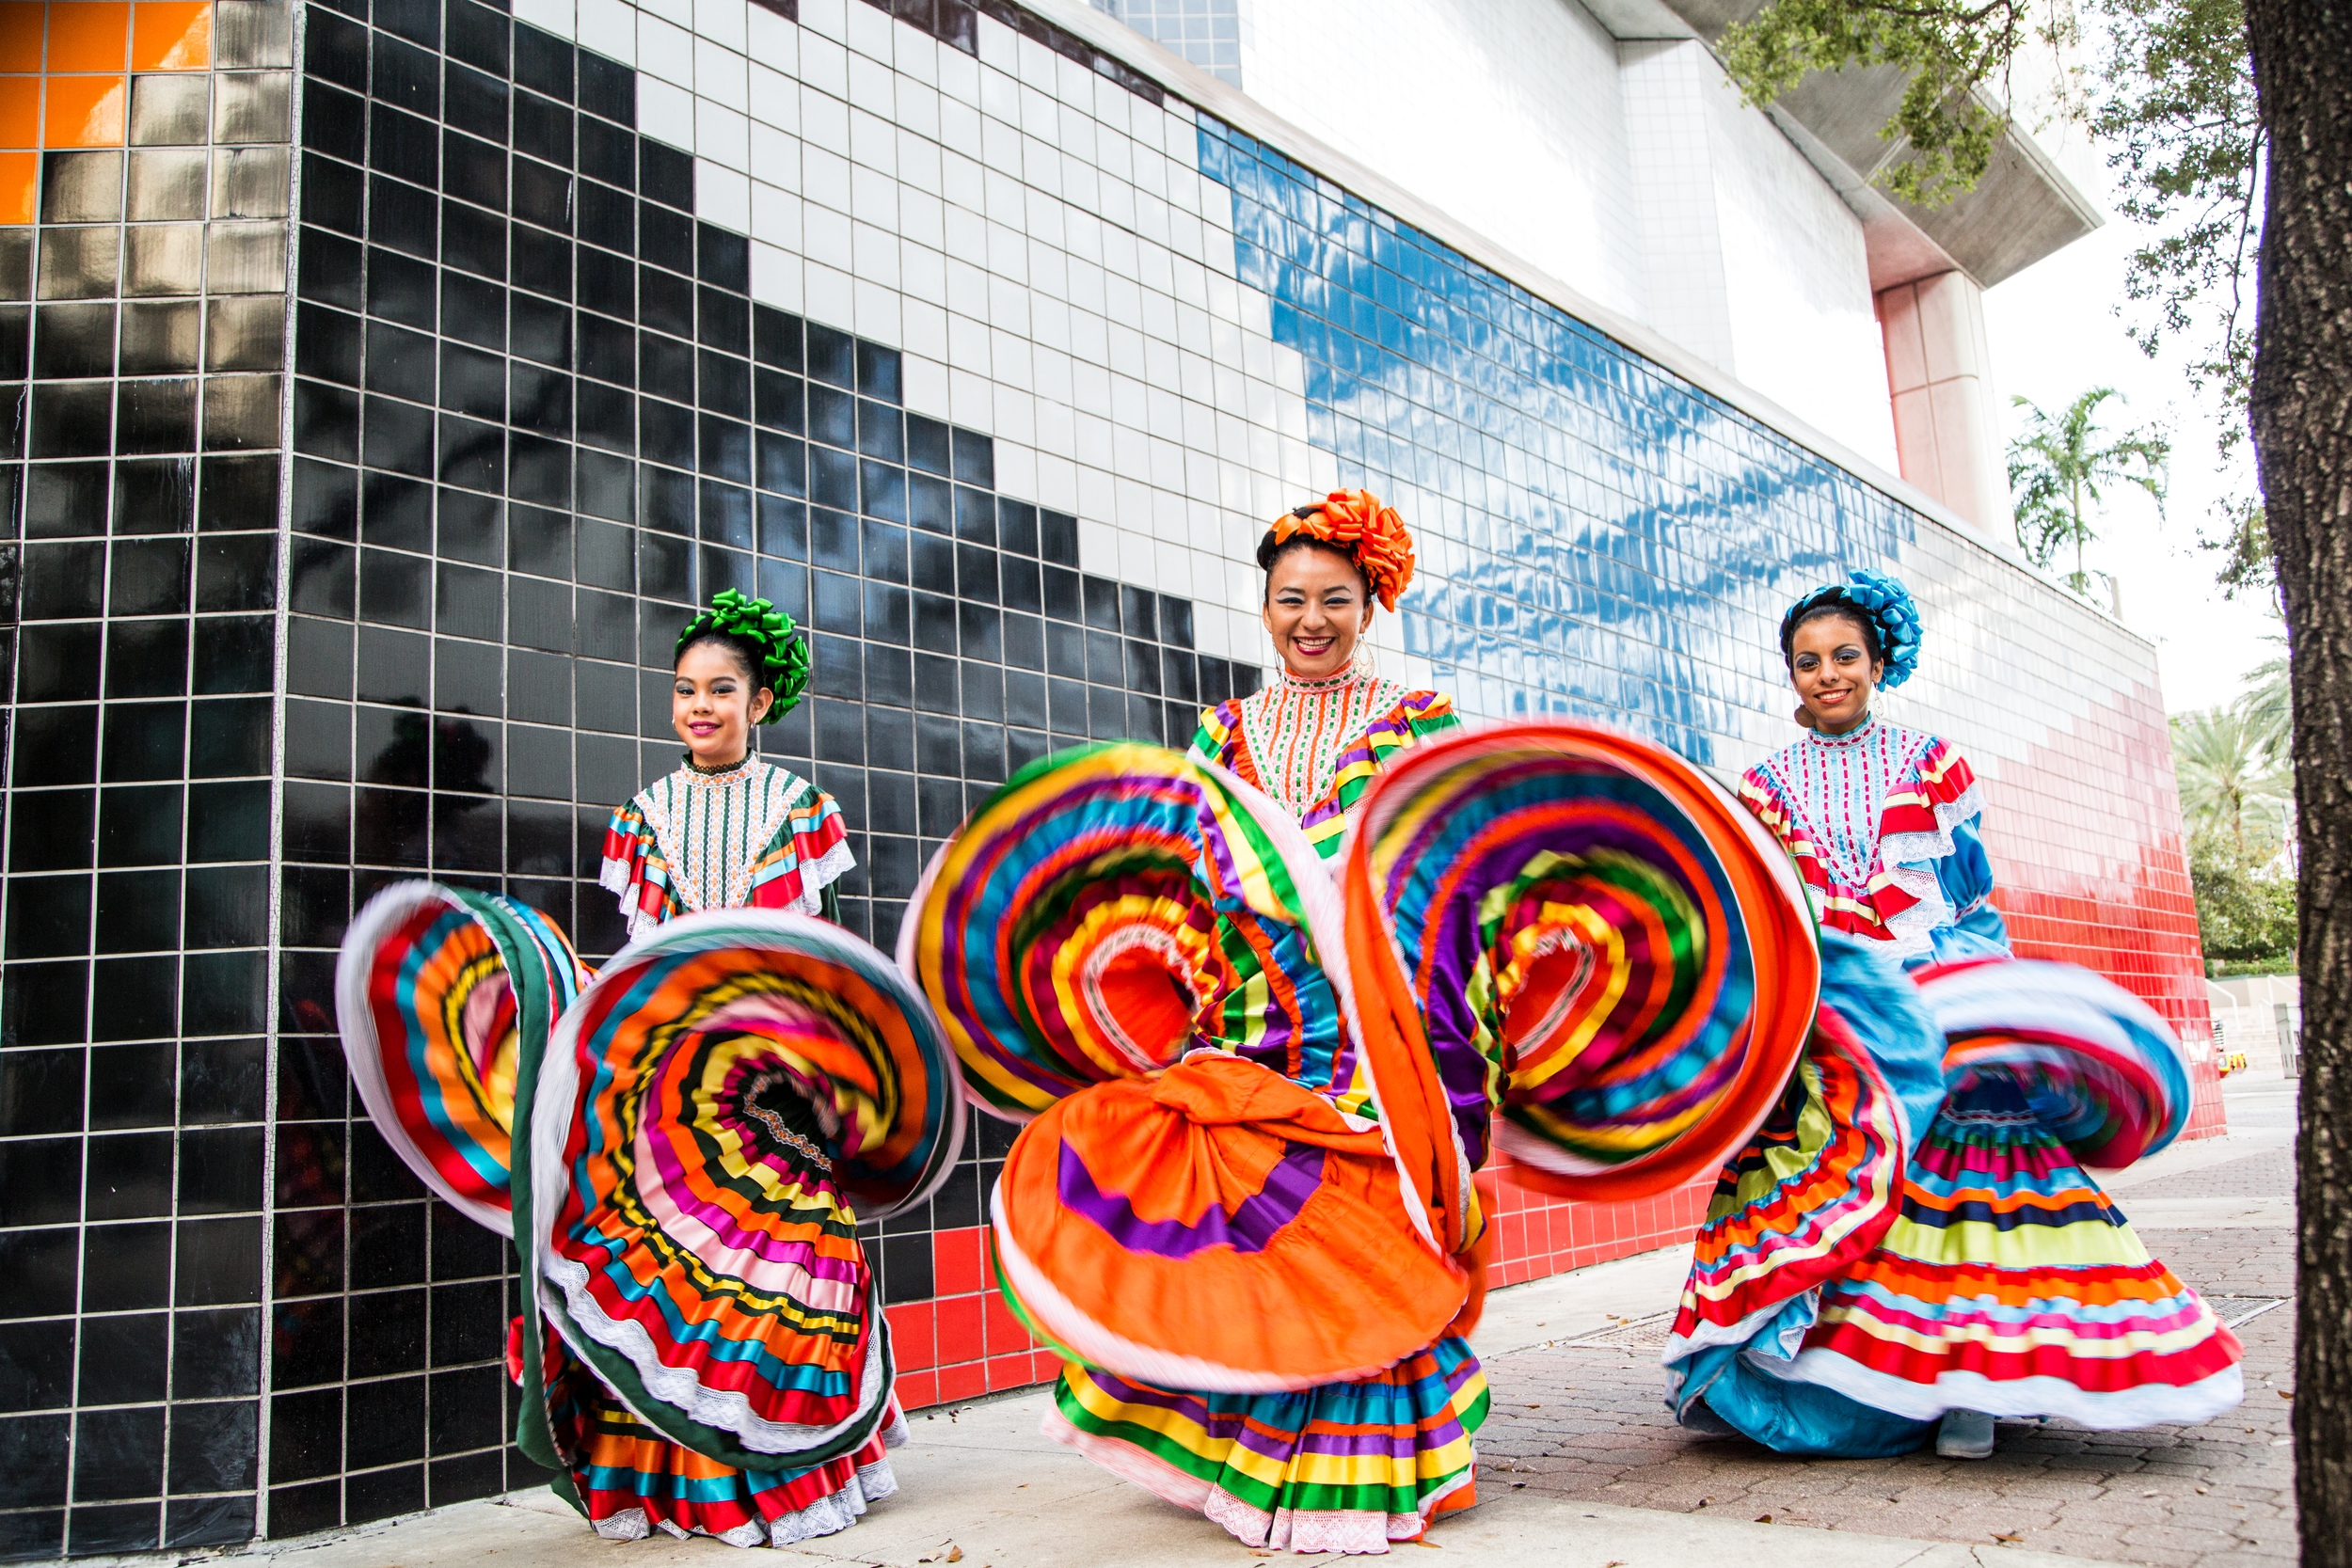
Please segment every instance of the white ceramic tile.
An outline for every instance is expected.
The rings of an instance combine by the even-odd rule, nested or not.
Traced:
[[[637,63],[640,72],[691,90],[694,82],[694,38],[688,29],[645,10],[638,15]]]
[[[803,144],[801,159],[803,198],[810,203],[846,214],[851,208],[851,166],[846,159],[816,146]]]
[[[903,145],[908,140],[927,140],[936,143],[940,138],[940,96],[936,88],[924,83],[902,76],[897,79],[895,93],[897,108],[894,121]]]
[[[928,302],[910,289],[901,295],[903,347],[911,354],[916,354],[944,364],[947,354],[948,313],[937,304]]]
[[[1022,175],[1033,191],[1040,191],[1057,198],[1062,195],[1061,158],[1050,141],[1025,134],[1020,136]]]
[[[901,365],[902,392],[908,411],[930,418],[944,420],[950,417],[947,367],[936,357],[913,352],[911,335],[910,351]]]
[[[812,263],[818,263],[846,272],[853,271],[852,223],[847,214],[812,204],[803,204],[803,219],[805,254]]]
[[[803,84],[799,94],[800,135],[809,147],[821,149],[846,159],[850,152],[849,110],[845,102],[834,96],[812,88]]]
[[[803,248],[801,199],[791,192],[755,180],[751,184],[750,198],[751,232],[755,238],[777,248],[800,254]]]
[[[802,150],[799,136],[753,121],[749,128],[751,171],[755,178],[797,196],[802,186]]]
[[[901,341],[901,297],[896,289],[882,282],[860,276],[854,285],[854,330],[861,338],[896,347]]]
[[[939,78],[939,55],[943,46],[925,32],[908,24],[893,30],[893,58],[896,68],[904,78],[936,87]]]
[[[747,8],[747,36],[746,52],[754,60],[788,76],[797,77],[800,27],[766,7],[755,4]]]
[[[948,417],[956,423],[987,434],[992,432],[993,414],[993,388],[985,373],[950,364],[950,405]]]
[[[943,93],[941,102],[939,139],[945,149],[965,159],[977,161],[982,150],[982,118],[977,107]]]
[[[853,219],[850,230],[850,242],[853,269],[861,278],[882,281],[896,289],[899,283],[898,243],[897,235],[889,230]]]
[[[695,160],[695,209],[697,217],[739,234],[753,231],[752,182],[747,174],[700,155]]]
[[[850,141],[851,161],[896,182],[898,172],[897,163],[899,134],[888,120],[853,107],[850,115]]]
[[[775,128],[800,137],[800,83],[780,71],[772,71],[755,58],[751,61],[751,117],[763,124],[774,124]]]
[[[513,9],[516,20],[567,40],[575,39],[578,23],[577,8],[572,0],[516,0]]]
[[[848,330],[854,330],[855,300],[853,281],[849,274],[822,264],[812,259],[805,262],[803,291],[804,303],[803,312],[808,319]]]
[[[803,32],[837,42],[846,38],[847,13],[864,0],[801,0],[797,8],[799,24]]]
[[[803,309],[803,261],[796,249],[787,250],[755,240],[751,246],[751,290],[754,299],[797,314]]]
[[[995,475],[998,491],[1017,498],[1033,499],[1037,497],[1039,484],[1037,456],[1034,448],[1023,441],[998,434],[995,454]]]
[[[683,150],[691,150],[694,145],[695,100],[688,89],[641,73],[637,92],[637,129],[647,136]]]
[[[743,115],[704,97],[696,100],[695,147],[698,154],[717,164],[746,172],[751,167],[750,123]]]
[[[852,106],[887,120],[895,119],[897,73],[890,64],[853,50],[849,60],[848,98]]]
[[[944,250],[946,243],[946,204],[936,197],[912,185],[902,185],[899,191],[899,230],[904,238],[937,250]]]
[[[798,78],[805,88],[846,102],[848,95],[848,50],[833,39],[821,36],[805,26],[799,40],[799,62]],[[851,4],[863,5],[863,0],[848,0]],[[803,104],[805,113],[806,96],[804,92]]]
[[[699,36],[695,39],[694,85],[698,96],[716,102],[734,112],[742,113],[749,107],[748,87],[749,66],[745,56],[729,46]]]
[[[990,372],[989,358],[990,330],[984,322],[966,315],[951,313],[948,320],[948,364],[958,372],[984,377]]]
[[[738,53],[747,53],[749,46],[749,13],[753,8],[748,0],[692,0],[692,29],[698,36],[716,41]]]
[[[886,9],[861,1],[847,8],[847,42],[851,49],[870,58],[888,64],[894,56],[894,34],[904,29],[895,22]]]

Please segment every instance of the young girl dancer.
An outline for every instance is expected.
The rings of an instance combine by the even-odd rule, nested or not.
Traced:
[[[1979,830],[1983,803],[1967,763],[1947,740],[1879,718],[1873,696],[1906,680],[1918,660],[1921,625],[1908,592],[1892,577],[1866,570],[1802,596],[1783,617],[1779,643],[1807,734],[1743,775],[1740,799],[1791,852],[1822,927],[1862,939],[1911,972],[1949,1039],[1942,1102],[1910,1103],[1910,1155],[1894,1217],[1843,1270],[1712,1335],[1693,1324],[1692,1291],[1668,1355],[1674,1404],[1687,1426],[1737,1430],[1784,1451],[1860,1456],[1910,1451],[1935,1433],[1939,1454],[1983,1459],[1994,1448],[1994,1417],[2059,1416],[2100,1429],[2203,1420],[2239,1401],[2238,1343],[2202,1301],[2153,1259],[2078,1161],[2084,1153],[2119,1164],[2171,1136],[2185,1118],[2187,1082],[2169,1029],[2119,990],[2069,966],[2013,963]],[[1811,1222],[1830,1199],[1803,1196],[1788,1153],[1800,1141],[1796,1121],[1810,1085],[1794,1081],[1783,1112],[1724,1173],[1692,1279],[1728,1278],[1742,1257],[1769,1272],[1773,1236]],[[2151,1041],[2152,1082],[2171,1074],[2168,1125],[2118,1136],[2078,1115],[2072,1095]],[[2005,1023],[1993,1056],[1955,1017],[1987,1004],[2007,1018],[2047,1019],[2046,1030]],[[2109,1017],[2118,1048],[2104,1064],[2077,1052],[2087,1005]]]
[[[839,806],[828,793],[752,751],[752,726],[773,722],[799,702],[808,683],[809,655],[791,620],[768,602],[725,590],[688,624],[676,641],[672,725],[687,751],[678,768],[616,809],[608,831],[600,883],[617,895],[632,939],[687,912],[767,908],[835,918],[837,880],[853,863]],[[784,1544],[847,1528],[874,1500],[897,1490],[884,1449],[904,1442],[907,1428],[893,1398],[863,1445],[814,1466],[732,1467],[664,1437],[574,1362],[560,1390],[573,1404],[574,1477],[598,1533],[626,1539],[660,1528],[673,1534],[710,1534],[739,1544]],[[789,1200],[793,1225],[768,1224],[766,1244],[810,1247],[803,1302],[785,1302],[763,1354],[791,1362],[812,1396],[797,1419],[815,1433],[848,1420],[860,1403],[858,1349],[866,1322],[881,1313],[876,1286],[854,1236],[856,1218],[820,1146],[826,1135],[805,1100],[752,1086],[741,1093],[748,1119],[739,1135],[757,1138],[769,1170],[791,1172],[795,1193],[786,1194],[765,1176],[771,1201]],[[577,1235],[613,1222],[563,1215]],[[706,1173],[722,1187],[740,1184],[745,1175],[730,1169]],[[647,1236],[676,1216],[656,1212],[641,1221]],[[690,1170],[667,1179],[683,1187],[699,1183]],[[664,1199],[641,1197],[635,1207],[662,1208]],[[668,1201],[691,1204],[698,1195],[688,1190]],[[641,1239],[633,1233],[609,1243],[626,1248]]]

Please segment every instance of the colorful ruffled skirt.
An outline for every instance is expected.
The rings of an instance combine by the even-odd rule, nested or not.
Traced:
[[[354,922],[337,974],[343,1041],[368,1110],[405,1161],[435,1192],[516,1243],[527,1283],[509,1338],[509,1371],[522,1388],[515,1441],[605,1538],[706,1535],[739,1545],[785,1545],[841,1529],[896,1488],[884,1450],[904,1441],[888,1332],[856,1226],[926,1198],[954,1160],[962,1129],[946,1049],[927,1008],[884,957],[852,936],[800,916],[748,911],[688,916],[634,943],[591,981],[553,923],[513,901],[415,882],[387,890]]]
[[[1881,1411],[1926,1422],[1953,1408],[2010,1417],[2057,1416],[2097,1430],[2204,1421],[2243,1399],[2239,1341],[2201,1297],[2150,1254],[2117,1206],[2035,1115],[2016,1085],[1994,1076],[1958,1085],[1910,1165],[1899,1213],[1876,1249],[1822,1290],[1818,1318],[1788,1371]]]
[[[898,1491],[886,1450],[905,1444],[909,1429],[894,1399],[882,1428],[858,1449],[815,1465],[771,1469],[731,1467],[670,1440],[630,1412],[619,1397],[550,1335],[547,1335],[544,1392],[548,1427],[572,1500],[601,1538],[640,1540],[658,1530],[681,1539],[701,1534],[738,1546],[784,1546],[845,1529],[877,1501]],[[520,1385],[521,1318],[511,1325],[508,1371]]]
[[[1169,1391],[1071,1363],[1058,1380],[1044,1433],[1171,1503],[1200,1512],[1249,1546],[1298,1552],[1379,1553],[1391,1542],[1417,1540],[1435,1515],[1475,1504],[1472,1435],[1484,1422],[1489,1400],[1485,1374],[1465,1340],[1451,1336],[1377,1376],[1292,1392],[1248,1395]]]
[[[2068,966],[1999,960],[1922,974],[1928,1037],[1893,1004],[1873,1012],[1861,1076],[1912,1073],[1928,1048],[1943,1053],[1948,1088],[1928,1121],[1893,1185],[1884,1133],[1871,1134],[1870,1101],[1820,1092],[1836,1076],[1810,1064],[1790,1101],[1724,1176],[1668,1352],[1669,1402],[1683,1423],[1705,1432],[1738,1432],[1782,1451],[1853,1458],[1906,1453],[1928,1443],[1946,1411],[2062,1418],[2097,1430],[2203,1421],[2243,1399],[2240,1343],[2202,1299],[2154,1259],[2087,1170],[2078,1148],[2120,1167],[2164,1145],[2186,1119],[2185,1055],[2150,1011],[2105,981]],[[1804,1239],[1829,1214],[1851,1215],[1836,1246],[1808,1254]],[[1868,1144],[1882,1150],[1869,1160],[1836,1154]],[[1796,1144],[1815,1151],[1809,1163],[1789,1158]]]

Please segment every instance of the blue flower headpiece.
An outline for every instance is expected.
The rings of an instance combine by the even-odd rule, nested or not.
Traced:
[[[1916,669],[1923,631],[1915,603],[1902,582],[1891,575],[1867,568],[1856,568],[1846,582],[1816,587],[1798,599],[1786,613],[1780,626],[1780,641],[1785,658],[1789,657],[1795,626],[1807,612],[1826,603],[1851,607],[1860,613],[1877,644],[1872,653],[1886,665],[1880,688],[1892,689],[1900,686]]]

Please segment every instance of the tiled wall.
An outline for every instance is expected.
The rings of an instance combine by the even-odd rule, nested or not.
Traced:
[[[1896,564],[1928,606],[1933,657],[1897,711],[1962,739],[1993,783],[1992,842],[2022,938],[2116,972],[2194,1031],[2203,1019],[2150,650],[2042,583],[1154,85],[1007,0],[920,3],[564,0],[345,0],[288,15],[259,0],[215,0],[203,59],[138,56],[139,5],[123,11],[122,123],[69,116],[75,147],[36,146],[39,223],[0,224],[0,349],[13,685],[0,1054],[0,1555],[27,1558],[288,1535],[524,1485],[497,1355],[516,1282],[498,1240],[425,1197],[352,1101],[331,1023],[331,959],[352,909],[389,879],[423,874],[524,896],[564,921],[592,958],[619,943],[617,911],[591,881],[608,809],[675,759],[662,699],[670,641],[693,603],[729,584],[774,596],[811,627],[815,694],[761,743],[842,800],[859,859],[845,918],[887,945],[918,865],[977,795],[1026,759],[1082,737],[1185,738],[1200,705],[1254,687],[1265,657],[1249,553],[1264,516],[1343,481],[1380,487],[1421,532],[1423,578],[1375,637],[1391,672],[1453,689],[1470,713],[1599,712],[1730,771],[1789,736],[1769,628],[1791,589],[1849,564]],[[933,1202],[870,1235],[911,1405],[1029,1382],[1052,1368],[984,1285],[980,1210],[1009,1131],[982,1118],[972,1154]],[[1605,1209],[1507,1199],[1502,1268],[1510,1280],[1675,1239],[1692,1223],[1696,1190]],[[46,135],[40,57],[7,43],[0,138]]]
[[[69,1540],[82,1552],[242,1541],[255,1528],[269,1145],[267,1022],[280,370],[286,248],[288,10],[251,0],[139,5],[9,4],[0,16],[1,273],[0,308],[0,494],[13,721],[8,740],[5,967],[0,978],[0,1552],[54,1556]]]

